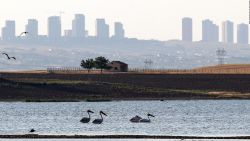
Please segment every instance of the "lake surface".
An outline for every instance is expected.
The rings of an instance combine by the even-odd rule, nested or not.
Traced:
[[[5,139],[1,140],[0,138],[0,141],[28,141],[26,140],[31,141],[72,141],[72,139]],[[163,139],[162,140],[154,139],[102,139],[100,140],[103,141],[167,141]],[[187,141],[247,141],[245,140],[184,140]],[[100,139],[73,139],[73,141],[99,141]],[[184,141],[179,139],[177,139],[179,140],[175,139],[177,140],[166,140],[169,141]]]
[[[0,102],[0,134],[27,134],[32,127],[37,130],[36,134],[60,135],[62,134],[69,135],[73,135],[77,134],[82,135],[114,135],[118,134],[127,135],[171,135],[175,136],[179,135],[204,136],[233,136],[250,135],[250,101],[246,100],[220,100],[210,101],[203,100],[199,101],[127,101],[105,102],[90,102],[68,103],[33,103],[11,102]],[[95,125],[91,123],[87,124],[83,124],[79,122],[81,118],[87,116],[86,110],[90,109],[96,112],[92,116],[93,119],[100,117],[98,111],[102,110],[107,113],[108,116],[104,118],[104,123],[101,125]],[[146,118],[147,112],[155,115],[151,123],[130,123],[129,119],[135,115],[139,115]],[[88,140],[92,141],[96,140]]]

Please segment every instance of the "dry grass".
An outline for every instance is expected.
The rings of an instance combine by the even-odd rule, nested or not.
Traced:
[[[144,70],[146,69],[132,69],[128,72],[123,74],[250,74],[250,64],[229,64],[227,65],[209,66],[205,67],[190,69],[184,70],[186,69],[179,69],[181,70],[175,69],[166,69],[162,70],[150,69]],[[87,70],[73,71],[63,70],[59,70],[52,73],[59,74],[101,74],[100,70],[93,70],[89,72]],[[46,70],[32,70],[30,71],[10,71],[0,72],[1,73],[9,73],[28,74],[46,74],[50,73]],[[103,74],[122,74],[121,72],[117,72],[103,71]]]
[[[204,73],[202,72],[213,73],[217,73],[222,74],[220,73],[227,74],[250,74],[250,64],[230,64],[226,65],[212,66],[205,67],[194,69],[192,69],[196,72],[199,72]]]
[[[0,73],[9,73],[22,74],[44,74],[49,73],[45,70],[29,70],[25,71],[0,71]]]

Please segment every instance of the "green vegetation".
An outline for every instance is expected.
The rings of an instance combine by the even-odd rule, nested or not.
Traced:
[[[91,72],[89,71],[95,67],[95,63],[93,59],[88,59],[86,60],[82,60],[81,63],[81,67],[87,69],[89,74],[89,72]]]
[[[104,57],[100,56],[100,57],[95,58],[95,66],[97,69],[101,69],[101,74],[103,70],[103,69],[107,69],[110,67],[107,65],[109,62],[109,60]]]
[[[87,69],[88,70],[88,74],[89,73],[91,69],[95,68],[97,69],[101,69],[101,73],[102,73],[104,69],[109,69],[110,67],[108,66],[109,60],[104,57],[100,56],[100,57],[95,58],[95,60],[91,59],[83,60],[81,61],[81,65],[79,65],[83,68]]]

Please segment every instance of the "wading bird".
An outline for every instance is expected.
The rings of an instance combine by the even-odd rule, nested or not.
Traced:
[[[138,122],[143,123],[150,123],[151,122],[150,117],[155,117],[155,116],[151,114],[147,114],[148,118],[149,119],[142,119]]]
[[[6,53],[1,53],[4,55],[8,58],[8,60],[12,59],[16,60],[16,58],[15,57],[11,57]]]
[[[80,121],[80,122],[85,123],[89,123],[91,119],[90,114],[95,112],[92,112],[94,111],[88,110],[87,113],[88,113],[88,117],[83,117]]]
[[[137,123],[139,123],[142,118],[141,117],[136,115],[136,116],[130,119],[130,122]]]
[[[96,119],[91,123],[96,124],[102,124],[103,122],[103,116],[101,115],[107,116],[107,114],[106,114],[102,111],[100,111],[100,113],[101,119]]]

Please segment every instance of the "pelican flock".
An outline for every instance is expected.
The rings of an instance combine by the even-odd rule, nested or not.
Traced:
[[[156,117],[153,115],[148,113],[147,116],[148,117],[143,119],[142,117],[141,117],[137,115],[129,120],[130,122],[135,123],[150,123],[151,121],[150,117],[151,118],[152,117]],[[84,117],[79,121],[82,123],[89,123],[91,120],[91,114],[95,113],[94,112],[90,110],[87,110],[88,117]],[[102,111],[99,112],[101,118],[93,120],[92,123],[95,124],[102,124],[104,120],[103,116],[107,116],[107,114]]]
[[[91,116],[90,115],[94,113],[93,111],[89,110],[87,111],[88,117],[84,117],[79,121],[82,123],[89,123],[91,119]],[[99,112],[101,118],[99,119],[92,120],[94,121],[91,123],[96,124],[102,124],[103,122],[103,115],[106,116],[108,115],[102,111]]]

